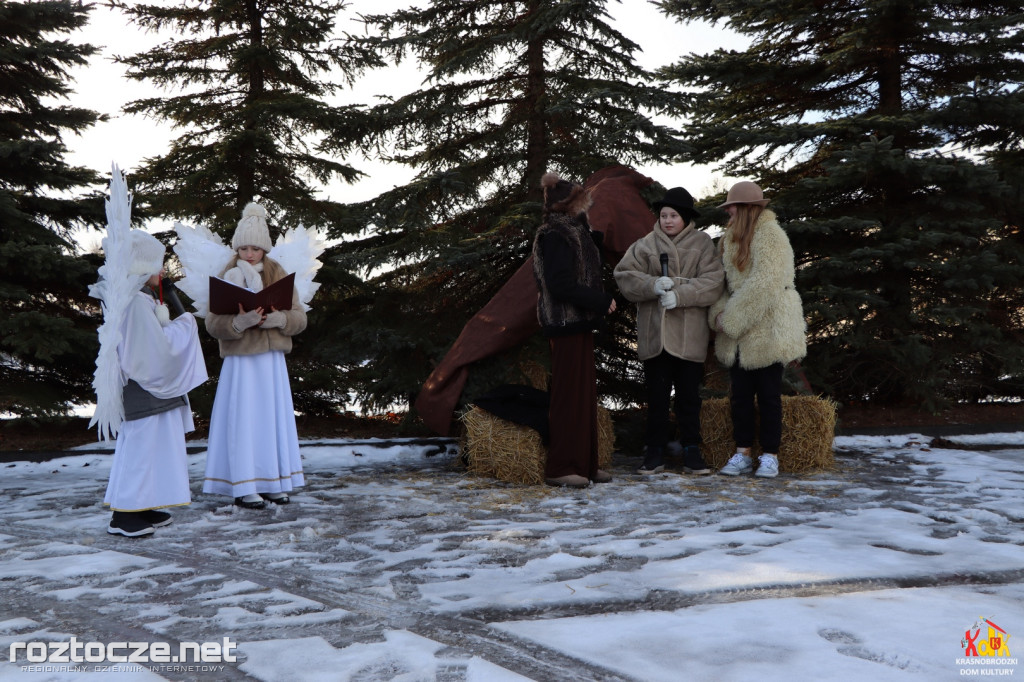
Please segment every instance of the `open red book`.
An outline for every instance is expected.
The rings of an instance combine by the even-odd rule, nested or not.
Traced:
[[[215,277],[209,277],[209,311],[214,314],[238,314],[240,302],[245,312],[261,307],[268,314],[272,308],[281,311],[292,309],[294,282],[294,274],[290,274],[256,293]]]

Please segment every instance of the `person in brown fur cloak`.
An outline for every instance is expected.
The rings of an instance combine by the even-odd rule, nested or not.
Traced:
[[[534,272],[538,287],[538,320],[551,348],[550,437],[545,472],[546,483],[557,486],[586,487],[592,482],[608,482],[612,476],[598,468],[597,405],[596,371],[594,357],[594,331],[602,327],[604,316],[615,311],[616,304],[611,294],[604,292],[601,281],[602,264],[600,246],[603,235],[590,229],[586,213],[592,202],[589,192],[580,185],[561,179],[556,173],[545,173],[541,182],[544,192],[543,223],[537,231],[533,246]]]

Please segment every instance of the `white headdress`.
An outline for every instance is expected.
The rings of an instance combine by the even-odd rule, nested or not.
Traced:
[[[100,440],[115,439],[124,416],[122,393],[124,383],[117,355],[117,348],[122,339],[121,325],[130,300],[151,276],[159,273],[163,265],[165,248],[156,238],[140,230],[130,229],[131,196],[122,173],[114,163],[110,188],[110,197],[106,200],[107,236],[101,241],[106,261],[98,270],[99,281],[90,287],[90,296],[100,299],[104,320],[98,331],[100,346],[93,383],[97,399],[96,409],[89,426],[98,425]]]
[[[165,246],[153,236],[141,230],[131,230],[129,234],[130,240],[130,252],[131,258],[128,270],[128,275],[144,275],[146,280],[154,274],[158,274],[163,267],[166,251]]]

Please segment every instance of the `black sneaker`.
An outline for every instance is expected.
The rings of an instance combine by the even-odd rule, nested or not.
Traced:
[[[663,472],[665,468],[664,463],[664,454],[661,448],[653,446],[648,446],[645,452],[644,461],[637,473],[643,475],[648,475]]]
[[[142,514],[138,512],[126,512],[114,511],[108,529],[108,533],[113,534],[119,534],[128,537],[138,537],[150,535],[155,532],[153,524],[145,520]]]
[[[172,524],[172,518],[169,513],[153,509],[150,509],[139,512],[144,521],[148,521],[154,528],[166,526]]]
[[[696,475],[710,475],[712,471],[703,459],[701,455],[699,446],[694,445],[692,446],[687,446],[683,448],[683,469],[684,473]]]

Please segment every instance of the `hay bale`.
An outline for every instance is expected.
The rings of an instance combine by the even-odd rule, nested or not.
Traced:
[[[478,407],[474,406],[461,417],[465,427],[464,450],[469,472],[513,483],[535,485],[544,483],[544,468],[547,452],[538,433],[533,429],[504,420]],[[601,468],[609,468],[614,450],[614,428],[609,411],[598,406],[598,461]]]
[[[814,396],[782,396],[783,425],[779,456],[780,472],[794,473],[835,468],[832,446],[836,420],[836,404],[831,400]],[[703,400],[701,415],[702,454],[709,465],[715,468],[721,468],[737,449],[733,437],[730,403],[728,397]],[[760,446],[756,441],[752,449],[755,456],[761,454]]]

